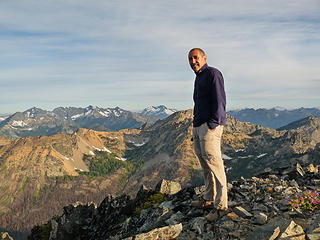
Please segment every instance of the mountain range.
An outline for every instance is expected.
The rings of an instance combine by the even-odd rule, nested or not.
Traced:
[[[167,179],[179,182],[183,186],[196,186],[202,184],[202,172],[194,152],[191,139],[193,111],[191,110],[177,112],[164,119],[157,121],[152,125],[139,129],[126,129],[110,132],[85,129],[81,128],[71,134],[62,133],[49,136],[43,136],[19,138],[12,140],[5,138],[0,138],[0,189],[2,193],[0,197],[0,217],[1,227],[10,230],[18,229],[22,231],[27,231],[36,223],[44,222],[55,214],[61,214],[62,207],[76,201],[87,202],[92,201],[98,203],[108,194],[115,196],[125,193],[135,195],[142,183],[147,187],[153,187],[160,179]],[[320,121],[318,117],[311,116],[294,123],[279,131],[246,122],[241,122],[229,115],[223,136],[222,148],[229,182],[242,176],[250,177],[260,172],[268,172],[275,168],[287,167],[297,162],[310,163],[319,161],[320,151]]]
[[[84,128],[105,131],[114,131],[127,128],[138,128],[147,123],[152,123],[159,119],[164,118],[171,114],[176,110],[168,109],[164,106],[152,107],[147,108],[140,113],[136,113],[122,109],[118,107],[114,108],[104,108],[89,106],[85,108],[67,107],[62,107],[56,108],[52,111],[43,110],[39,108],[34,107],[23,112],[18,112],[8,116],[0,117],[0,136],[7,137],[13,139],[20,137],[35,136],[47,136],[59,133],[65,133],[70,134],[74,132],[79,128]]]
[[[61,133],[65,133],[70,134],[74,132],[79,128],[84,128],[103,131],[114,131],[126,128],[138,128],[153,124],[157,120],[166,118],[178,110],[169,108],[162,105],[158,106],[150,106],[139,112],[134,112],[125,110],[118,107],[114,108],[104,108],[89,106],[85,108],[67,107],[59,107],[51,111],[43,110],[35,107],[22,112],[18,112],[11,115],[0,115],[0,136],[7,137],[13,139],[20,137],[50,135]],[[247,108],[239,110],[232,110],[227,113],[241,121],[260,125],[276,129],[280,128],[287,125],[292,122],[302,119],[309,116],[320,116],[320,110],[317,108],[302,108],[290,110],[279,108],[266,109],[262,108],[258,109]]]
[[[272,128],[276,129],[284,126],[290,123],[304,118],[310,116],[316,116],[320,117],[320,109],[316,108],[302,108],[289,110],[280,108],[273,108],[269,109],[261,108],[257,109],[249,108],[238,110],[231,110],[227,112],[233,116],[237,119],[241,121],[250,122],[255,124],[259,124],[263,126]]]

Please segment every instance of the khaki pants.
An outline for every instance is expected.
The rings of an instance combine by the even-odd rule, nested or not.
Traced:
[[[208,201],[215,201],[215,207],[219,209],[228,209],[227,190],[227,183],[225,171],[224,167],[224,163],[221,156],[221,138],[223,131],[223,126],[219,125],[214,130],[210,132],[206,122],[200,126],[193,128],[193,137],[195,153],[199,159],[201,165],[203,170],[205,186],[206,190],[204,195],[204,199]]]

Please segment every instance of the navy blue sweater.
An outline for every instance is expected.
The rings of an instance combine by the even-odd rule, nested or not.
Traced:
[[[207,123],[209,128],[212,129],[216,128],[217,125],[226,125],[226,96],[224,88],[224,81],[223,77],[221,73],[217,68],[210,67],[206,63],[196,74],[196,79],[195,79],[193,99],[195,104],[194,107],[194,118],[193,123],[194,127],[198,127],[204,123]]]

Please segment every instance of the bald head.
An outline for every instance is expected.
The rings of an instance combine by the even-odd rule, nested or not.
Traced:
[[[195,73],[199,71],[207,62],[207,58],[205,53],[202,49],[198,48],[194,48],[190,50],[188,55],[189,63],[191,67]]]
[[[205,52],[200,48],[194,48],[190,50],[189,53],[189,54],[194,51],[199,51],[200,52],[202,56],[206,56]]]

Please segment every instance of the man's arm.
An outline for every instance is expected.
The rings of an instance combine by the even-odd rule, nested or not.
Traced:
[[[208,124],[209,129],[214,129],[219,125],[224,125],[226,120],[226,96],[224,86],[224,80],[222,75],[220,71],[216,70],[213,74],[213,78],[211,84],[212,84],[211,89],[211,111],[211,115]]]

